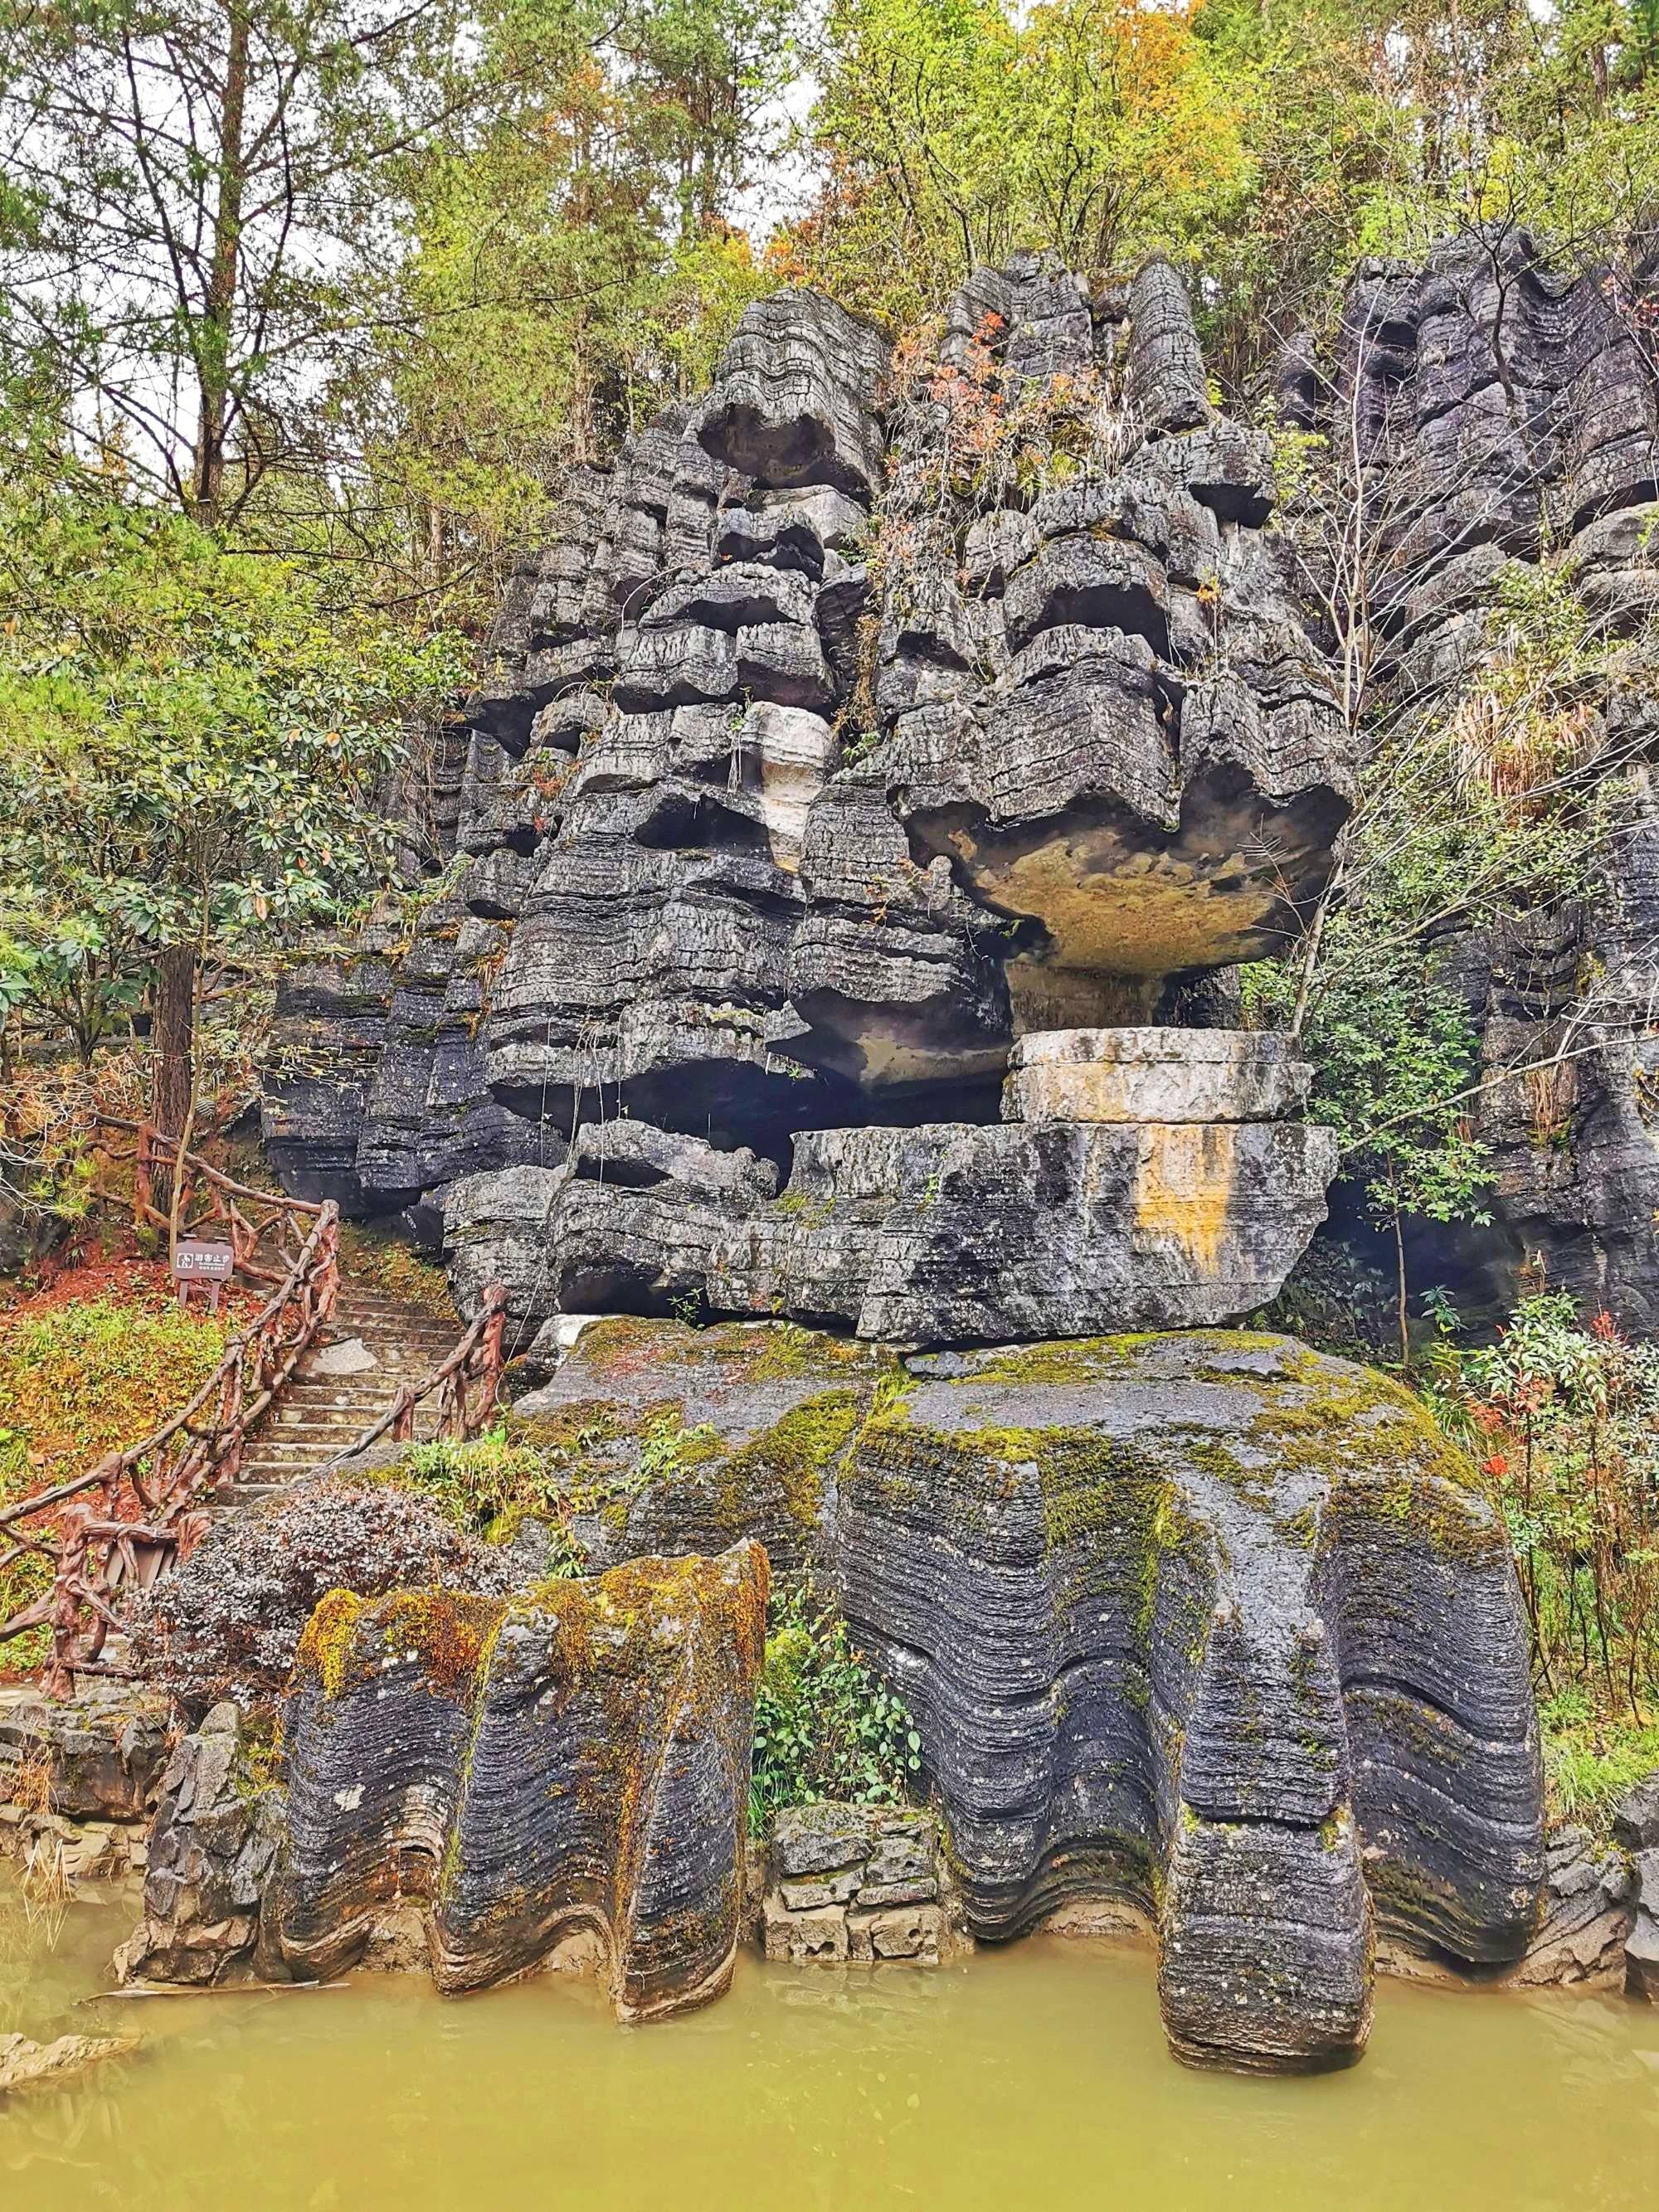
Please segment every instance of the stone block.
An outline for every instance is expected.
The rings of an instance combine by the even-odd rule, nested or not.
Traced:
[[[780,1893],[786,1908],[793,1914],[835,1905],[845,1905],[861,1891],[860,1873],[855,1869],[817,1881],[784,1881],[780,1884]]]
[[[851,1911],[848,1922],[851,1958],[855,1961],[938,1963],[948,1935],[945,1916],[938,1904],[922,1903]]]
[[[1133,1026],[1037,1031],[1017,1039],[1011,1054],[1002,1109],[1005,1121],[1172,1124],[1273,1121],[1293,1114],[1305,1097],[1313,1071],[1283,1036],[1254,1031]]]
[[[1659,1851],[1658,1848],[1640,1852],[1636,1861],[1637,1906],[1635,1924],[1625,1947],[1626,1991],[1650,2002],[1659,2003]]]
[[[782,1810],[774,1816],[769,1848],[775,1874],[788,1877],[826,1874],[863,1863],[872,1848],[870,1815],[864,1808],[840,1804],[822,1804]]]
[[[939,1892],[938,1880],[929,1873],[880,1882],[866,1881],[858,1887],[855,1902],[861,1907],[867,1908],[937,1901]]]
[[[769,1895],[764,1903],[763,1923],[764,1954],[769,1960],[796,1964],[845,1962],[850,1955],[848,1912],[844,1906],[836,1905],[796,1912],[789,1911],[777,1896]]]
[[[51,1760],[51,1810],[70,1820],[138,1821],[147,1817],[155,1800],[167,1755],[167,1700],[152,1690],[133,1686],[108,1686],[90,1685],[66,1705],[52,1703],[30,1688],[0,1691],[0,1799],[9,1797],[8,1772],[44,1753]]]

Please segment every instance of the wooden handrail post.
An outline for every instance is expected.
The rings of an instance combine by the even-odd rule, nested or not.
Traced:
[[[495,1410],[503,1365],[502,1349],[507,1298],[506,1286],[499,1282],[491,1282],[483,1291],[483,1308],[486,1317],[478,1347],[478,1372],[483,1385],[475,1413],[469,1417],[464,1411],[464,1433],[475,1435],[481,1432]]]
[[[51,1621],[52,1652],[42,1680],[46,1696],[56,1701],[66,1701],[73,1695],[76,1648],[80,1632],[82,1605],[80,1594],[90,1540],[89,1525],[94,1517],[91,1509],[79,1504],[69,1508],[62,1516],[58,1565],[55,1580]]]

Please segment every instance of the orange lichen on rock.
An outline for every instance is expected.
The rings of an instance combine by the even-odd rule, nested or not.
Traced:
[[[1141,1128],[1134,1191],[1137,1230],[1149,1243],[1178,1246],[1200,1275],[1211,1278],[1219,1271],[1236,1183],[1236,1133],[1231,1123],[1152,1124]]]

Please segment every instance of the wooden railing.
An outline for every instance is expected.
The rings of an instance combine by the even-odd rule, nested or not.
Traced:
[[[424,1379],[404,1385],[385,1413],[329,1461],[322,1472],[330,1472],[386,1437],[399,1443],[414,1438],[416,1407],[434,1392],[439,1395],[435,1435],[463,1441],[479,1433],[496,1408],[502,1364],[502,1345],[507,1294],[502,1284],[492,1282],[483,1289],[480,1312],[453,1350]]]
[[[239,1275],[276,1287],[255,1318],[231,1339],[218,1366],[185,1407],[142,1441],[109,1455],[86,1474],[0,1510],[0,1570],[34,1553],[54,1563],[54,1584],[42,1597],[0,1622],[0,1644],[44,1626],[52,1639],[43,1686],[55,1698],[71,1696],[76,1674],[127,1672],[100,1660],[122,1593],[147,1587],[190,1551],[206,1525],[205,1499],[235,1480],[248,1431],[270,1407],[334,1310],[338,1289],[338,1208],[252,1189],[185,1152],[178,1219],[195,1232],[214,1222],[227,1227]],[[155,1204],[153,1176],[158,1166],[171,1175],[179,1148],[143,1125],[106,1123],[135,1136],[134,1218],[167,1227],[170,1218]]]
[[[319,1204],[252,1188],[216,1169],[195,1154],[188,1152],[176,1221],[179,1235],[194,1237],[219,1231],[232,1246],[236,1274],[250,1283],[276,1285],[285,1280],[299,1244],[322,1209]],[[148,1124],[100,1115],[95,1124],[100,1132],[118,1133],[98,1145],[105,1161],[132,1169],[131,1210],[135,1225],[167,1232],[173,1227],[173,1212],[156,1202],[157,1177],[170,1181],[176,1145]]]

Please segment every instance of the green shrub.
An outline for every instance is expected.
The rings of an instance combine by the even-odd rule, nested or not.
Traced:
[[[761,1834],[772,1814],[786,1808],[826,1801],[886,1805],[902,1802],[921,1768],[921,1739],[905,1707],[849,1641],[846,1624],[836,1610],[805,1583],[775,1591],[756,1710],[756,1735],[750,1810],[751,1832]]]
[[[1638,1724],[1627,1714],[1598,1711],[1583,1689],[1569,1689],[1545,1703],[1540,1709],[1546,1775],[1551,1816],[1581,1824],[1600,1836],[1606,1834],[1613,1806],[1631,1788],[1659,1768],[1659,1724]]]
[[[458,1529],[492,1542],[508,1541],[522,1520],[530,1516],[544,1522],[552,1541],[555,1572],[575,1575],[585,1572],[585,1555],[569,1528],[569,1506],[561,1486],[561,1456],[531,1445],[509,1442],[505,1428],[497,1428],[465,1444],[441,1439],[418,1444],[389,1471],[389,1480],[428,1497]]]

